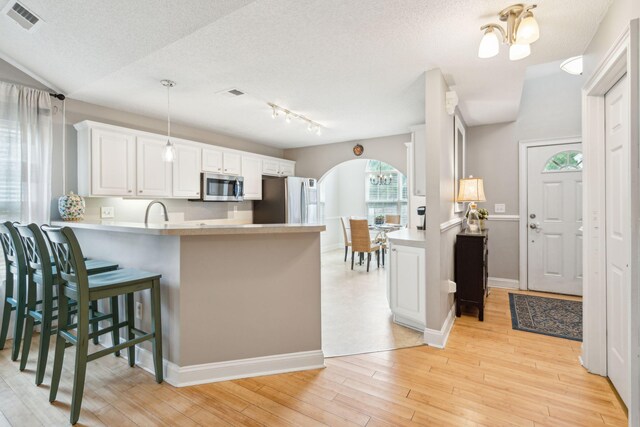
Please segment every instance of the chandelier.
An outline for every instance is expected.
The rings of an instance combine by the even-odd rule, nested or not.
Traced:
[[[531,51],[530,45],[539,39],[539,26],[533,15],[532,10],[538,6],[534,4],[527,6],[520,4],[515,4],[504,9],[498,14],[500,21],[506,22],[506,31],[501,25],[493,23],[481,26],[481,30],[484,34],[479,46],[478,55],[481,58],[490,58],[496,56],[499,52],[501,42],[509,45],[509,59],[513,61],[519,60],[525,58],[530,55]]]
[[[369,180],[370,184],[375,185],[388,185],[392,183],[393,177],[391,174],[386,174],[386,175],[382,173],[382,166],[380,163],[379,168],[379,170],[377,174],[372,173],[370,176]]]

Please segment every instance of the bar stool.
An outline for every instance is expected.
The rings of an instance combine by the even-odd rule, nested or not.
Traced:
[[[22,242],[17,231],[11,222],[8,221],[0,224],[0,239],[2,246],[4,256],[6,277],[5,287],[4,306],[2,321],[0,328],[0,350],[3,349],[5,344],[12,312],[16,312],[14,328],[14,333],[11,357],[13,361],[17,360],[19,354],[24,324],[26,304],[26,281],[27,269]]]
[[[40,385],[44,378],[46,368],[50,338],[58,332],[52,328],[52,321],[58,318],[56,314],[58,307],[52,304],[60,298],[54,294],[60,280],[55,265],[51,265],[51,257],[45,238],[40,229],[36,224],[16,225],[15,227],[21,237],[27,263],[27,299],[26,322],[24,332],[24,339],[21,357],[20,370],[24,370],[27,364],[33,332],[36,325],[41,325],[35,385]],[[99,313],[92,308],[90,322],[96,331],[98,321],[109,320],[114,324],[118,322],[118,312],[117,301],[114,297],[111,301],[112,313],[108,314]],[[89,275],[97,274],[118,269],[118,264],[100,260],[86,260],[87,271]],[[42,289],[42,301],[37,300],[37,285],[41,285]],[[113,340],[119,340],[117,329],[113,331]],[[71,309],[68,314],[76,314]]]
[[[49,400],[53,402],[56,398],[61,375],[64,355],[66,347],[76,345],[76,352],[70,420],[72,425],[78,421],[81,409],[87,362],[127,348],[130,367],[135,364],[135,345],[148,340],[152,341],[152,349],[156,380],[159,384],[163,381],[160,288],[160,279],[161,275],[134,269],[122,269],[89,276],[79,243],[71,228],[65,227],[60,229],[48,227],[42,227],[49,239],[56,263],[57,273],[62,279],[59,283],[58,300],[58,325],[52,381]],[[89,333],[90,308],[89,302],[117,296],[126,294],[126,320],[95,332]],[[151,326],[152,332],[148,333],[135,328],[133,293],[147,289],[151,291]],[[92,338],[123,327],[127,327],[128,340],[88,355],[88,342]],[[69,302],[64,296],[77,303],[77,324],[68,324]],[[75,336],[69,332],[76,328]]]

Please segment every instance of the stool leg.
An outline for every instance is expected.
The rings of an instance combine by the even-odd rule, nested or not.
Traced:
[[[112,323],[113,326],[119,323],[119,309],[118,298],[119,297],[115,296],[111,298]],[[120,344],[119,329],[114,329],[112,333],[113,346]],[[117,351],[114,353],[116,357],[120,357],[120,351]]]
[[[88,352],[89,319],[89,301],[78,301],[76,358],[75,363],[73,387],[70,420],[71,424],[76,424],[79,418],[80,414],[83,396],[84,386],[86,375],[86,368]]]
[[[40,385],[43,381],[46,369],[49,349],[50,340],[52,329],[53,305],[53,290],[50,286],[48,289],[43,289],[42,319],[40,337],[38,358],[36,372],[36,385]],[[62,324],[62,319],[57,321]]]
[[[24,371],[28,360],[34,327],[34,318],[29,313],[36,310],[36,286],[32,278],[30,273],[28,277],[27,306],[26,323],[24,331],[23,345],[19,370]]]
[[[163,370],[162,347],[161,309],[160,290],[160,284],[159,280],[154,280],[151,292],[152,314],[152,330],[154,337],[152,342],[153,356],[156,380],[157,384],[163,382]]]
[[[5,344],[12,311],[13,309],[11,304],[6,300],[13,297],[13,275],[9,274],[6,277],[3,315],[2,319],[2,323],[0,327],[0,350],[3,349]]]
[[[60,332],[66,329],[66,326],[70,323],[69,321],[68,298],[60,291],[58,301],[58,330],[56,338],[56,342],[54,358],[54,363],[51,384],[49,400],[51,402],[55,401],[59,385],[63,363],[66,343]]]
[[[95,315],[98,310],[98,302],[96,301],[92,301],[90,302],[91,312],[91,317],[95,316]],[[92,322],[92,333],[93,333],[97,332],[99,327],[98,322],[94,322],[93,324]],[[96,336],[93,339],[93,343],[96,345],[100,344],[99,343],[99,338],[100,337]]]
[[[23,332],[25,319],[26,299],[26,290],[25,277],[18,277],[18,286],[16,310],[16,322],[14,328],[14,334],[11,360],[16,361],[19,355]]]
[[[134,293],[130,293],[126,295],[126,316],[127,324],[128,340],[131,340],[135,338],[135,334],[131,330],[135,327],[134,306]],[[135,346],[131,346],[127,348],[128,354],[128,362],[130,367],[133,367],[135,364]]]

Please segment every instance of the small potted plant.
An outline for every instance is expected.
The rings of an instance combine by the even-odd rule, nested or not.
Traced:
[[[383,215],[376,215],[375,218],[375,223],[376,225],[380,225],[384,224],[385,218],[385,216]]]
[[[477,210],[478,216],[480,220],[480,226],[481,230],[485,230],[486,228],[486,220],[488,219],[489,213],[487,209],[481,208]],[[465,216],[466,216],[468,220],[468,211]]]

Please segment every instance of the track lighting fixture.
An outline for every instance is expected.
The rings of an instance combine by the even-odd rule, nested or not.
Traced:
[[[305,116],[291,111],[276,104],[272,103],[266,103],[272,110],[272,118],[275,119],[282,113],[285,115],[285,122],[290,124],[294,118],[307,124],[307,129],[310,133],[314,133],[317,135],[321,135],[322,126],[318,123],[312,120]]]
[[[526,6],[522,4],[516,4],[503,9],[498,15],[500,20],[506,23],[507,27],[506,31],[501,25],[492,23],[480,27],[484,33],[479,46],[478,55],[481,58],[490,58],[497,55],[500,49],[500,42],[504,43],[509,45],[509,56],[510,60],[515,61],[522,59],[530,55],[531,51],[530,45],[539,39],[539,26],[535,19],[532,11],[537,5]]]

